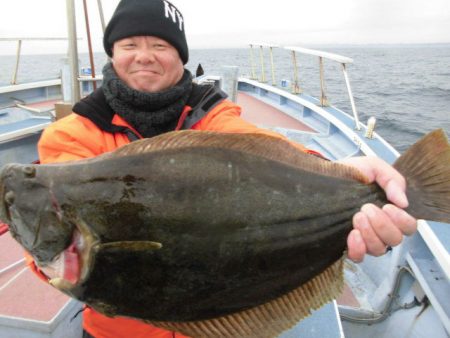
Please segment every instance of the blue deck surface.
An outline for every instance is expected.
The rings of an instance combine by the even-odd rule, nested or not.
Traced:
[[[29,118],[24,120],[11,123],[3,125],[0,125],[0,134],[4,134],[13,132],[17,132],[24,129],[41,125],[48,124],[50,121],[50,119],[34,118]]]
[[[38,159],[36,145],[43,129],[50,124],[51,120],[50,116],[36,116],[26,110],[15,107],[0,109],[0,134],[2,137],[0,144],[0,166],[10,163],[30,163]]]

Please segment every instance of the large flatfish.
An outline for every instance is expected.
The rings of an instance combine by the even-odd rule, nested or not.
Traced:
[[[364,203],[386,204],[386,196],[379,186],[372,184],[356,169],[303,153],[287,141],[261,134],[236,134],[190,131],[181,131],[135,142],[110,153],[86,160],[51,165],[6,165],[1,172],[0,197],[0,219],[9,224],[12,235],[32,256],[45,273],[58,262],[65,263],[63,271],[55,274],[48,272],[50,283],[65,293],[86,303],[98,311],[110,316],[129,316],[196,337],[264,337],[275,336],[339,294],[343,284],[342,263],[347,237],[352,228],[352,217]],[[443,132],[439,130],[429,134],[404,154],[395,165],[408,181],[409,213],[418,218],[450,222],[450,147]]]

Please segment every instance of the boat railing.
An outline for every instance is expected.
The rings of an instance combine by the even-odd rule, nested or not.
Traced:
[[[10,82],[11,85],[15,85],[18,84],[17,81],[17,76],[19,68],[21,54],[22,42],[25,41],[66,41],[67,39],[68,38],[54,37],[19,37],[15,38],[0,38],[0,42],[3,41],[17,41],[16,56],[15,64],[11,81]]]
[[[251,43],[250,46],[251,68],[252,73],[251,77],[254,81],[258,79],[256,75],[254,57],[253,51],[253,47],[259,47],[260,62],[261,68],[261,75],[260,82],[265,83],[267,82],[265,75],[265,71],[264,58],[263,49],[264,47],[269,48],[269,52],[271,68],[272,85],[276,86],[275,74],[273,58],[273,48],[277,48],[280,46],[271,44],[257,43]]]
[[[297,53],[319,57],[320,88],[321,92],[320,99],[320,105],[324,107],[329,106],[329,102],[326,95],[324,69],[324,59],[330,60],[341,64],[342,69],[351,106],[356,130],[360,130],[361,128],[357,111],[347,71],[347,64],[354,63],[351,58],[336,54],[323,51],[317,50],[294,46],[281,47],[291,52],[294,71],[293,72],[293,80],[291,90],[293,94],[300,94],[304,91],[301,88],[298,74]],[[265,76],[264,58],[263,53],[263,48],[269,48],[271,66],[272,80],[272,85],[276,85],[275,76],[273,57],[272,49],[280,46],[261,43],[250,43],[251,57],[251,78],[254,80],[258,80],[263,83],[267,82]],[[259,47],[260,51],[261,75],[260,79],[256,78],[255,65],[253,51],[253,47]]]

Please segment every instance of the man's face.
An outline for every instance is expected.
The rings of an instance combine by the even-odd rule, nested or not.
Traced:
[[[184,71],[183,64],[176,49],[166,41],[157,37],[151,36],[135,36],[116,41],[113,46],[113,56],[112,58],[113,66],[118,76],[130,87],[136,90],[147,92],[158,92],[169,88],[178,83],[182,76]]]

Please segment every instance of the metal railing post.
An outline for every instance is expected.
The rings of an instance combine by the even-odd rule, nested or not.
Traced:
[[[344,63],[342,63],[342,67],[345,80],[350,100],[353,113],[355,122],[355,128],[356,130],[360,130],[361,129],[359,119],[354,100],[348,76],[346,69],[346,64]]]
[[[71,76],[71,103],[73,104],[79,101],[81,97],[80,92],[80,85],[78,81],[79,70],[78,65],[78,56],[77,43],[76,28],[75,7],[74,0],[66,0],[68,28],[69,47],[68,50],[70,64]]]
[[[251,73],[252,71],[251,79],[253,80],[257,80],[255,68],[254,56],[253,51],[253,46],[254,45],[250,44],[250,50],[251,68]]]
[[[295,51],[292,51],[292,58],[294,69],[294,80],[292,86],[292,93],[295,94],[300,94],[302,91],[299,84],[298,77],[298,69],[296,59],[296,55]]]
[[[274,67],[273,54],[273,48],[271,45],[270,50],[270,55],[271,67],[272,81],[272,85],[275,86],[276,86],[275,71]]]
[[[295,56],[295,52],[297,52],[308,55],[317,56],[319,57],[320,72],[321,92],[321,105],[328,105],[328,101],[325,94],[325,84],[323,64],[323,59],[331,60],[340,63],[342,66],[343,72],[352,109],[355,123],[355,130],[361,130],[359,119],[349,81],[348,75],[346,69],[346,65],[353,63],[353,59],[343,56],[323,51],[304,48],[302,47],[291,46],[283,47],[292,52],[293,59],[295,72],[294,73],[294,78],[293,93],[296,88],[298,79],[296,74],[297,70]]]
[[[106,25],[105,24],[104,14],[102,5],[102,1],[101,0],[97,0],[97,3],[100,17],[102,29],[103,33],[104,33]]]
[[[21,51],[21,47],[22,41],[20,38],[18,41],[17,47],[16,58],[15,70],[14,68],[13,76],[11,82],[12,86],[13,85],[17,84],[17,77],[19,65]]]
[[[264,65],[263,48],[263,46],[260,46],[260,54],[261,70],[262,74],[261,75],[261,80],[259,80],[263,83],[267,82],[266,81]]]
[[[319,65],[320,79],[321,95],[320,102],[321,106],[329,106],[329,103],[325,93],[325,82],[324,75],[323,58],[321,57],[319,57]]]
[[[83,0],[84,13],[87,36],[88,46],[89,57],[91,69],[91,76],[93,80],[92,85],[93,85],[93,89],[96,90],[97,88],[97,84],[95,80],[96,74],[95,69],[95,65],[92,47],[91,36],[90,32],[89,15],[86,0]]]
[[[27,41],[66,41],[67,39],[68,38],[50,37],[18,37],[14,38],[0,37],[0,43],[4,41],[12,41],[17,42],[16,55],[16,59],[13,71],[13,74],[10,81],[10,84],[14,85],[18,84],[18,81],[17,81],[20,63],[21,51],[22,42]]]

